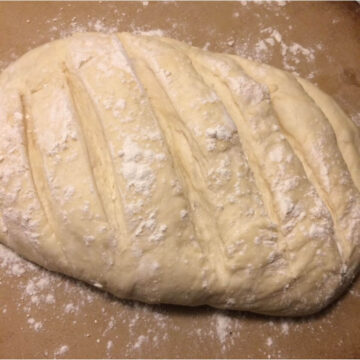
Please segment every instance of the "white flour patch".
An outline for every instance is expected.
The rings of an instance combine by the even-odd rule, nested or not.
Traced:
[[[227,316],[222,314],[218,314],[217,316],[216,314],[216,333],[221,344],[225,343],[229,332],[231,328],[231,318]]]
[[[289,334],[289,330],[290,328],[288,323],[284,322],[281,325],[281,333],[287,335]]]
[[[141,348],[145,342],[146,343],[148,341],[148,337],[144,336],[145,335],[140,335],[137,339],[134,345],[133,344],[133,349],[135,350]]]
[[[67,345],[63,345],[61,346],[57,349],[54,351],[54,355],[55,357],[64,355],[66,353],[69,351],[69,346]]]
[[[41,330],[43,326],[42,322],[38,321],[37,320],[36,322],[34,318],[29,318],[27,321],[28,325],[29,323],[30,328],[31,328],[37,332]]]

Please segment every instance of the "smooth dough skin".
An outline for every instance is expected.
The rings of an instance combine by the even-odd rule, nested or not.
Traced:
[[[339,295],[358,272],[360,261],[360,138],[358,129],[332,99],[307,81],[275,68],[231,55],[206,52],[171,39],[122,33],[113,35],[84,33],[50,43],[29,52],[6,69],[0,76],[0,241],[24,257],[48,269],[66,274],[107,290],[119,298],[134,299],[150,303],[167,303],[193,306],[207,304],[214,307],[285,316],[305,315],[318,311]]]

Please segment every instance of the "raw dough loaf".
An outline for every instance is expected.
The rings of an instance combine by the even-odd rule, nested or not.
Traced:
[[[51,270],[61,272],[107,290],[120,298],[141,300],[145,302],[190,305],[208,304],[215,307],[278,315],[302,315],[318,311],[338,295],[357,273],[360,261],[359,233],[360,229],[360,145],[358,129],[331,98],[306,81],[286,72],[232,55],[207,52],[170,39],[121,33],[112,35],[84,33],[50,43],[29,52],[5,70],[0,79],[0,241],[26,258]]]

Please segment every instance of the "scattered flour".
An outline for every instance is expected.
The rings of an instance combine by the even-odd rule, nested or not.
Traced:
[[[104,349],[104,353],[108,356],[121,348],[122,357],[132,357],[135,351],[144,351],[150,344],[158,348],[168,346],[177,341],[180,333],[188,343],[208,344],[211,339],[217,340],[220,345],[218,356],[225,356],[234,352],[248,341],[248,337],[242,335],[254,330],[251,324],[255,319],[250,315],[253,321],[248,322],[245,314],[237,314],[232,312],[210,311],[210,315],[201,314],[201,310],[194,315],[195,309],[184,309],[184,313],[192,314],[191,319],[191,325],[185,335],[182,328],[178,325],[176,316],[174,317],[171,310],[161,306],[152,306],[138,303],[128,304],[114,299],[104,293],[95,290],[83,284],[47,271],[24,260],[0,244],[0,288],[9,286],[2,283],[1,273],[6,274],[7,278],[17,280],[12,282],[21,295],[16,299],[16,311],[23,316],[29,331],[42,333],[49,331],[48,323],[58,322],[67,328],[69,334],[77,334],[77,324],[86,322],[91,329],[84,337],[91,338],[92,334],[97,334],[93,341]],[[317,323],[297,321],[263,321],[257,320],[256,330],[259,334],[271,331],[274,335],[265,339],[264,344],[258,345],[265,357],[276,349],[276,339],[293,337],[307,333],[326,336],[327,332],[335,329],[331,319],[335,316],[333,312]],[[57,344],[54,350],[44,348],[44,353],[53,353],[54,357],[64,357],[75,345],[66,340],[67,345]],[[8,322],[12,315],[7,305],[1,305],[0,322]],[[57,289],[71,301],[64,303],[58,301],[56,294]],[[39,315],[43,311],[53,315],[49,318],[41,318],[39,322]],[[101,313],[96,319],[87,319],[88,314]],[[358,297],[360,293],[355,287],[351,292],[351,296]],[[120,342],[119,334],[128,339],[124,350],[123,340]],[[22,269],[24,275],[18,276],[19,271],[14,269]],[[340,336],[350,336],[346,332]],[[35,302],[33,297],[37,297]],[[339,343],[341,347],[341,337]]]
[[[273,339],[270,337],[269,336],[266,340],[266,344],[269,348],[270,347],[273,345]]]
[[[66,304],[64,309],[65,313],[74,313],[78,310],[78,306],[77,308],[73,303],[69,303],[67,304]]]
[[[315,59],[316,46],[312,47],[306,47],[296,42],[286,42],[283,35],[274,27],[266,27],[259,32],[265,36],[256,42],[255,45],[253,56],[256,60],[265,61],[269,60],[272,53],[278,48],[281,54],[283,61],[283,69],[293,72],[296,72],[296,67],[300,62],[304,63],[313,63]]]
[[[222,344],[226,343],[227,337],[231,328],[231,317],[229,317],[221,313],[220,313],[216,315],[216,333],[221,344]]]
[[[94,322],[98,327],[103,326],[102,338],[93,339],[100,345],[104,343],[104,351],[116,350],[119,340],[119,328],[129,337],[124,357],[131,357],[135,349],[139,350],[150,342],[158,347],[172,344],[183,330],[177,323],[171,311],[163,308],[135,303],[130,305],[114,299],[83,284],[46,271],[24,260],[0,244],[0,290],[11,286],[21,295],[16,298],[16,310],[23,318],[29,329],[36,332],[45,331],[49,321],[67,321],[67,328],[75,333],[77,323],[86,321],[88,315],[93,311],[99,311],[96,305],[102,302],[105,306],[101,309],[103,325]],[[304,62],[311,65],[315,59],[316,50],[322,50],[322,44],[312,47],[307,47],[300,43],[287,41],[284,33],[272,26],[261,29],[262,38],[253,43],[230,38],[226,39],[225,44],[233,49],[231,51],[243,56],[266,62],[271,60],[272,54],[277,50],[281,55],[284,69],[295,72],[298,64]],[[246,315],[239,317],[223,312],[211,312],[211,316],[204,316],[200,319],[194,317],[190,320],[191,324],[188,334],[181,334],[189,341],[207,345],[210,339],[217,339],[221,346],[221,354],[229,354],[243,344],[241,329],[247,327]],[[117,32],[121,27],[123,19],[128,15],[118,11],[116,24],[110,26],[106,24],[105,19],[92,18],[85,24],[80,24],[75,16],[65,28],[62,23],[62,14],[47,20],[52,39],[68,36],[75,32],[96,31],[111,33]],[[317,323],[313,324],[305,322],[283,322],[259,321],[256,328],[260,331],[271,329],[277,338],[310,333],[316,336],[334,328],[331,322],[333,313]],[[152,184],[143,182],[143,172],[151,176],[151,171],[145,166],[141,174],[132,171],[131,165],[125,171],[129,181],[140,181],[139,191],[150,191]],[[160,29],[149,29],[133,25],[133,31],[138,34],[153,36],[166,36],[174,33]],[[211,139],[225,139],[231,135],[225,128],[209,129],[206,135]],[[0,322],[11,320],[11,308],[0,303]],[[57,344],[53,353],[54,357],[62,357],[71,350],[69,345]],[[53,318],[39,320],[34,314],[45,309],[53,314]],[[56,293],[57,289],[75,302],[59,303]],[[264,354],[268,354],[266,348],[274,347],[275,339],[269,336],[262,347]],[[128,162],[136,162],[136,149],[130,144]],[[121,100],[114,108],[114,117],[127,104]],[[167,231],[164,223],[158,229],[160,238]],[[360,297],[360,290],[352,289],[349,294],[356,298]],[[72,198],[72,189],[68,188],[64,190],[65,198]],[[352,118],[360,127],[360,114],[356,114]],[[231,16],[240,20],[240,13],[236,10]],[[7,62],[0,60],[0,68],[6,67]],[[142,1],[143,8],[148,7],[149,1]],[[274,161],[278,159],[280,153],[273,153]],[[182,218],[186,217],[187,211],[183,210],[180,214]],[[212,43],[206,42],[203,49],[208,49]],[[275,4],[282,7],[287,3],[280,1]],[[241,6],[248,6],[247,1],[240,1]],[[173,30],[178,29],[181,24],[173,24]],[[17,58],[17,54],[11,53],[11,60]],[[309,78],[314,76],[314,70],[307,74]],[[185,313],[192,314],[191,310],[184,310]],[[89,337],[92,335],[87,333],[82,336]],[[46,349],[44,354],[51,353]],[[31,23],[29,18],[25,23]],[[334,23],[340,20],[335,18]],[[344,336],[348,336],[345,330]]]
[[[289,334],[289,328],[290,328],[288,323],[287,322],[283,322],[281,325],[281,333],[287,335]]]
[[[133,344],[133,349],[136,349],[134,350],[141,348],[144,343],[147,342],[148,338],[147,336],[141,335],[137,338],[137,339],[134,345]]]
[[[31,328],[35,330],[37,332],[41,330],[43,326],[42,322],[38,321],[34,321],[36,320],[33,318],[29,318],[27,321],[30,327]]]
[[[57,349],[55,350],[54,355],[55,356],[61,356],[68,352],[69,350],[69,346],[67,345],[63,345],[61,346]]]
[[[0,267],[2,271],[6,274],[13,277],[18,277],[24,274],[28,270],[34,269],[36,267],[30,263],[23,260],[11,250],[0,244]]]

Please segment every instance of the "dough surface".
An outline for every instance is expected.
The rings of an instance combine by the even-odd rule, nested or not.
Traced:
[[[340,294],[358,272],[360,261],[360,132],[334,100],[310,83],[281,70],[232,55],[207,52],[171,39],[122,33],[112,34],[83,33],[44,45],[27,53],[0,74],[0,241],[24,257],[48,269],[66,274],[108,291],[120,298],[140,300],[149,303],[166,303],[192,306],[206,304],[216,307],[276,315],[295,316],[317,312]]]

